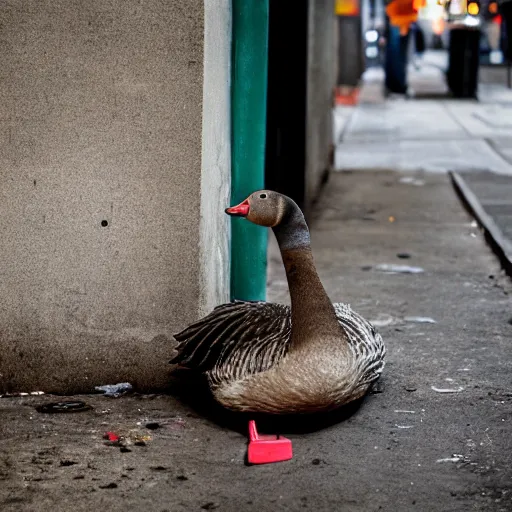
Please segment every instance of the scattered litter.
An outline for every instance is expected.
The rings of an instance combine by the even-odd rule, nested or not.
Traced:
[[[417,387],[413,386],[406,386],[405,389],[407,392],[413,392],[417,391]]]
[[[469,457],[467,457],[458,453],[452,453],[452,457],[446,457],[442,459],[437,459],[436,462],[463,462],[468,463],[469,461]],[[471,461],[470,465],[475,465],[475,463]]]
[[[431,386],[431,389],[439,393],[456,393],[461,392],[465,389],[463,387],[453,388],[438,388],[434,386]]]
[[[395,428],[396,427],[399,429],[409,429],[414,427],[411,425],[399,425],[395,424]]]
[[[151,441],[151,436],[144,434],[137,430],[131,430],[125,434],[118,433],[111,431],[106,432],[102,438],[106,440],[106,444],[110,446],[120,447],[122,452],[127,452],[131,451],[126,447],[132,444],[136,446],[146,446],[147,442]]]
[[[470,368],[460,368],[458,369],[456,370],[458,371],[470,371]]]
[[[393,412],[398,413],[406,413],[415,414],[415,411],[411,410],[396,410]]]
[[[116,443],[120,441],[120,438],[116,433],[112,432],[108,432],[104,434],[103,438],[107,440],[112,443]]]
[[[130,383],[124,382],[126,383],[121,383],[110,385],[96,386],[95,389],[100,392],[103,392],[104,396],[115,398],[117,398],[123,395],[132,391],[134,389]]]
[[[36,410],[41,413],[64,413],[81,412],[91,410],[93,407],[89,405],[82,401],[65,401],[61,402],[54,402],[40,405],[36,406]]]
[[[415,274],[424,272],[424,269],[420,267],[409,266],[405,265],[387,264],[379,264],[374,267],[375,270],[388,273],[410,273]]]
[[[249,423],[249,442],[247,455],[247,459],[250,464],[261,464],[279,462],[292,459],[292,444],[290,440],[281,436],[263,435],[259,435],[257,431],[255,421],[251,420]]]
[[[452,378],[445,378],[445,381],[450,382],[454,382],[454,379]]]
[[[407,316],[403,318],[406,322],[421,323],[431,323],[433,324],[438,323],[434,319],[430,317],[414,316]]]
[[[139,446],[146,446],[147,442],[150,441],[151,441],[151,436],[146,436],[148,435],[144,436],[136,436],[134,440],[134,445]]]
[[[411,255],[408,253],[398,253],[397,256],[399,259],[407,259],[411,258]]]
[[[405,176],[401,178],[400,178],[399,182],[401,183],[408,184],[416,186],[421,186],[425,185],[425,181],[421,179],[414,178],[414,177]]]
[[[371,324],[376,327],[382,327],[395,324],[400,323],[400,320],[388,314],[387,314],[382,313],[377,315],[377,317],[371,320],[370,321]]]
[[[474,228],[478,227],[478,224],[474,219],[470,224],[471,227]]]
[[[463,461],[464,462],[468,462],[467,458],[460,454],[452,454],[452,456],[450,457],[438,459],[436,462],[438,463],[451,462],[459,462]]]
[[[0,394],[0,398],[11,398],[15,397],[34,396],[38,396],[46,394],[42,391],[34,391],[32,392],[24,392],[8,393]]]

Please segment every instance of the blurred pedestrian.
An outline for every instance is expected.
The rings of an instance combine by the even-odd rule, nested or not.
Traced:
[[[404,36],[400,32],[400,28],[389,23],[387,29],[385,59],[385,84],[386,94],[392,93],[401,94],[406,94],[408,89],[406,68],[407,66],[407,50],[409,38],[409,31]]]
[[[385,70],[385,94],[394,93],[409,95],[415,94],[409,89],[407,81],[407,66],[409,42],[411,29],[411,25],[416,22],[419,9],[426,4],[426,0],[392,0],[386,5],[387,23]]]
[[[418,23],[415,23],[414,28],[414,53],[413,64],[416,69],[420,69],[420,62],[421,62],[426,49],[425,38],[423,30]]]

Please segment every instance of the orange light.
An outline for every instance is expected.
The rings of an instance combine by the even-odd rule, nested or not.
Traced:
[[[468,4],[467,9],[468,14],[474,16],[478,15],[479,11],[479,6],[477,3],[473,2],[472,2]]]
[[[498,12],[498,4],[495,2],[493,2],[489,4],[488,9],[491,14],[497,14]]]
[[[444,29],[444,20],[441,18],[434,18],[432,21],[432,29],[433,33],[439,36],[443,33]]]
[[[359,15],[360,11],[359,0],[335,0],[335,14],[339,16],[355,16]]]

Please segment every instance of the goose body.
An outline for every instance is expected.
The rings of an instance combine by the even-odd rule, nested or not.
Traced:
[[[332,304],[323,287],[314,266],[309,239],[309,232],[301,211],[291,199],[271,191],[257,191],[238,206],[226,210],[228,214],[243,216],[255,223],[272,228],[279,244],[287,275],[292,307],[281,304],[262,302],[235,301],[218,306],[208,315],[175,335],[178,354],[171,362],[206,374],[212,392],[217,401],[227,408],[240,411],[280,414],[323,412],[331,410],[363,396],[379,377],[384,367],[385,349],[382,338],[371,324],[345,304],[338,303]]]

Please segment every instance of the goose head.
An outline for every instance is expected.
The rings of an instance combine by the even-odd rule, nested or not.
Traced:
[[[281,223],[285,215],[290,200],[285,196],[276,192],[268,190],[260,190],[253,193],[242,202],[235,206],[226,209],[225,212],[232,216],[244,217],[252,223],[267,227],[274,227]]]

